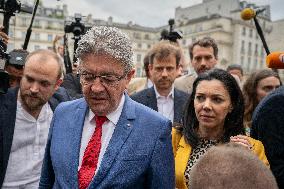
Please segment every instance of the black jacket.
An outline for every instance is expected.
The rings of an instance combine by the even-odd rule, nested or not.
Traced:
[[[270,164],[270,167],[275,177],[279,187],[279,189],[284,189],[284,86],[282,86],[263,99],[254,111],[252,124],[251,137],[260,140],[263,144],[265,148],[266,155]]]

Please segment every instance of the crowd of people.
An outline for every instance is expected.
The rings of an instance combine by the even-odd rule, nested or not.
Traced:
[[[117,28],[105,26],[94,26],[80,39],[76,53],[77,61],[72,73],[65,73],[62,42],[57,37],[53,52],[49,50],[37,50],[29,53],[24,65],[15,68],[7,63],[5,68],[11,77],[10,87],[7,93],[0,95],[0,188],[7,189],[39,189],[136,188],[192,189],[211,188],[284,188],[284,128],[282,123],[284,106],[284,93],[281,80],[277,73],[268,69],[259,70],[246,76],[241,66],[233,63],[225,70],[218,68],[218,45],[213,38],[207,37],[197,40],[189,46],[190,63],[194,71],[183,75],[185,57],[178,43],[165,40],[156,43],[147,53],[144,59],[144,66],[146,78],[134,79],[135,71],[132,59],[133,55],[132,43],[129,37]],[[0,32],[4,43],[8,43],[8,36]],[[14,69],[20,70],[16,76]]]

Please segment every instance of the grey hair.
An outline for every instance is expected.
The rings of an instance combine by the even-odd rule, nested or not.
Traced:
[[[124,33],[118,29],[114,27],[100,26],[94,26],[89,30],[84,34],[78,44],[78,47],[76,51],[76,56],[81,64],[84,57],[89,54],[96,54],[105,53],[111,56],[122,63],[124,67],[124,70],[127,74],[133,67],[133,63],[132,59],[133,55],[132,44],[130,38]]]

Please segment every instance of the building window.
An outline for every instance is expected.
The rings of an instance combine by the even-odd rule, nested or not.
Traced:
[[[258,44],[255,44],[255,54],[257,57],[258,53]]]
[[[40,49],[40,46],[39,45],[35,45],[34,48],[34,50],[36,50]]]
[[[248,54],[251,55],[252,51],[252,43],[250,41],[248,44]]]
[[[21,38],[24,38],[24,40],[26,36],[26,32],[21,32]]]
[[[21,22],[22,20],[21,26],[25,27],[26,25],[27,27],[27,19],[26,18],[22,18]]]
[[[183,41],[182,39],[182,43],[185,47],[186,43],[186,39],[184,39]]]
[[[196,42],[196,37],[193,37],[192,39],[192,43]]]
[[[219,3],[218,8],[219,12],[220,11],[222,7],[221,6]]]
[[[40,34],[39,33],[35,33],[35,40],[40,40]]]
[[[140,43],[138,43],[137,46],[138,48],[142,48],[142,44]]]
[[[197,32],[203,31],[203,28],[201,24],[197,24],[196,27]]]
[[[142,75],[142,70],[139,66],[136,70],[138,70],[136,72],[136,76],[139,77],[143,76]]]
[[[243,67],[244,63],[244,56],[241,56],[241,64]]]
[[[52,29],[53,27],[53,25],[51,21],[49,21],[48,20],[46,29]]]
[[[245,42],[246,41],[242,40],[241,45],[241,53],[244,53],[245,51]]]
[[[256,69],[258,65],[258,61],[256,57],[254,60],[254,69]]]
[[[149,34],[145,34],[144,39],[149,40],[150,39]]]
[[[244,26],[242,29],[242,35],[245,36],[246,34],[246,28]]]
[[[52,42],[53,38],[52,34],[48,34],[48,42]]]
[[[141,61],[141,54],[137,54],[136,60],[138,60],[136,61],[140,63]]]
[[[250,29],[249,32],[249,37],[253,37],[253,29]]]
[[[149,45],[148,43],[147,48],[150,49],[151,47],[150,43]]]
[[[141,39],[141,37],[140,33],[138,33],[134,32],[133,35],[134,38],[137,39]]]
[[[35,20],[34,27],[36,28],[40,28],[40,21],[39,20]]]

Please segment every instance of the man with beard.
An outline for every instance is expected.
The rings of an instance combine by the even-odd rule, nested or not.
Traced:
[[[27,58],[19,88],[10,88],[6,94],[0,95],[0,188],[5,189],[23,188],[30,189],[38,188],[41,167],[48,134],[49,127],[53,116],[53,111],[59,102],[65,100],[69,100],[66,91],[57,90],[62,82],[60,78],[62,73],[60,59],[56,54],[48,50],[40,50],[30,53]]]
[[[44,159],[39,188],[44,189],[78,188],[82,189],[107,188],[126,189],[153,188],[161,188],[170,189],[174,188],[174,175],[173,154],[171,140],[171,122],[156,112],[130,99],[127,94],[126,89],[135,72],[132,60],[133,53],[130,38],[116,28],[104,26],[94,26],[82,37],[78,44],[76,55],[80,64],[79,72],[84,98],[60,104],[56,109],[50,131]]]
[[[146,89],[131,96],[132,99],[151,108],[156,111],[157,111],[167,118],[173,122],[179,123],[181,120],[183,109],[189,95],[173,87],[174,80],[176,79],[180,65],[181,56],[181,52],[178,47],[168,41],[162,41],[153,46],[150,52],[150,58],[149,71],[151,72],[152,80],[154,86],[148,89]]]
[[[191,63],[192,66],[195,72],[196,73],[190,73],[186,75],[180,77],[175,80],[174,85],[177,89],[181,90],[189,94],[191,93],[193,83],[199,74],[214,68],[217,63],[218,57],[218,47],[214,39],[213,39],[209,37],[205,37],[202,39],[198,40],[192,44],[189,48],[189,52]]]

